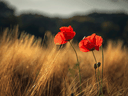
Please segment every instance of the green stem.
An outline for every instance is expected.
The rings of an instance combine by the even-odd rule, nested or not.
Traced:
[[[80,70],[80,66],[78,66],[79,70],[79,74],[80,84],[80,93],[82,91],[81,84],[81,77]],[[78,58],[77,53],[70,41],[69,40],[70,45],[71,45],[75,52],[78,64],[79,64],[79,62]]]
[[[104,61],[103,48],[101,44],[102,54],[102,78],[101,83],[101,87],[102,89],[103,81],[103,69]],[[103,91],[101,89],[102,94],[103,96]]]
[[[93,51],[92,52],[96,63],[97,65],[97,61]],[[98,65],[97,66],[98,68]]]
[[[98,72],[97,76],[98,80],[99,81],[99,78],[100,74],[98,64],[95,56],[93,50],[92,52],[96,63],[97,69],[98,67]],[[100,82],[99,82],[99,86],[100,86]],[[99,93],[100,95],[100,91],[99,89]]]
[[[95,74],[96,82],[97,82],[96,72],[96,68],[95,70]],[[97,86],[97,93],[98,91],[98,84]]]
[[[102,53],[102,81],[103,79],[103,71],[104,59],[103,51],[103,47],[101,45]],[[102,82],[103,84],[103,81]]]

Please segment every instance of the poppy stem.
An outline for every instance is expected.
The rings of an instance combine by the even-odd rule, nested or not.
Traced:
[[[96,82],[97,82],[96,72],[96,68],[95,70],[95,74]],[[97,85],[97,93],[98,91],[98,83]]]
[[[76,50],[75,49],[69,40],[70,45],[71,45],[75,52],[78,64],[79,72],[80,85],[80,93],[82,91],[81,84],[81,78],[80,69],[79,62]]]
[[[103,50],[103,46],[101,44],[102,54],[102,73],[101,86],[101,90],[103,96],[102,86],[103,84],[103,71],[104,59]]]
[[[100,85],[100,81],[99,80],[100,74],[98,64],[95,56],[93,50],[92,51],[96,64],[97,68],[98,68],[98,72],[97,76],[99,83],[99,87]],[[100,95],[100,91],[99,89],[99,93]]]
[[[93,51],[92,52],[96,63],[97,65],[97,61]],[[98,65],[97,66],[98,68]]]
[[[101,44],[102,54],[102,81],[103,79],[103,70],[104,60],[103,49],[102,45]],[[103,84],[103,81],[102,82]]]

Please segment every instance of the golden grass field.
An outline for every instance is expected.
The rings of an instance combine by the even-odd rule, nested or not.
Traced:
[[[19,40],[17,37],[18,31],[18,27],[17,27],[12,30],[7,29],[3,32],[3,36],[0,37],[0,96],[71,96],[71,93],[75,94],[75,96],[80,96],[79,93],[80,92],[79,85],[80,87],[78,69],[75,70],[76,74],[76,79],[72,77],[71,76],[70,72],[68,71],[68,67],[72,68],[77,62],[76,56],[74,51],[69,42],[66,44],[64,48],[60,49],[59,50],[59,46],[54,45],[54,36],[52,36],[50,32],[48,32],[44,35],[48,38],[47,42],[47,48],[42,46],[41,43],[41,38],[37,39],[32,35],[33,36],[22,34]],[[127,47],[125,47],[121,48],[123,42],[119,41],[117,42],[119,43],[115,43],[111,41],[108,41],[108,46],[103,49],[104,55],[104,69],[103,73],[104,78],[103,83],[103,90],[104,96],[128,96],[128,51]],[[95,71],[94,67],[95,61],[92,53],[90,52],[80,52],[78,44],[72,42],[73,45],[77,52],[80,63],[81,74],[82,80],[82,96],[97,96],[97,84],[95,80]],[[101,49],[98,51],[94,51],[97,61],[102,63],[102,58],[102,54]],[[99,69],[100,71],[100,75],[101,77],[102,68],[102,64],[101,65]],[[36,40],[35,42],[32,40]],[[9,34],[12,33],[13,31],[13,34]]]

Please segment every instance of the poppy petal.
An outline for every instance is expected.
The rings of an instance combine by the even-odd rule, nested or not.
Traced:
[[[84,44],[88,42],[84,42],[84,40],[80,42],[79,45],[80,51],[85,52],[91,51],[85,47]]]
[[[73,38],[76,34],[75,32],[63,32],[66,42],[67,41]]]
[[[70,26],[68,27],[64,26],[60,28],[61,33],[63,31],[68,32],[72,32],[73,30],[74,29]]]
[[[80,51],[85,52],[89,52],[90,50],[86,48],[82,47],[81,46]]]
[[[63,26],[65,27],[61,27],[60,30],[61,31],[66,31],[67,27]]]
[[[102,44],[103,40],[101,36],[96,35],[96,45],[100,47]]]
[[[80,44],[79,42],[79,47],[81,51],[86,52],[90,51],[94,46],[95,45],[92,45],[89,41],[85,40],[81,40]]]
[[[96,34],[95,33],[90,36],[83,38],[86,39],[90,42],[94,44],[96,44],[96,37],[95,39]]]
[[[98,52],[99,50],[99,46],[95,46],[95,48]]]
[[[68,27],[70,31],[73,31],[73,28],[70,26]]]
[[[54,40],[55,44],[64,44],[68,42],[69,41],[65,41],[65,37],[63,33],[64,32],[57,32],[59,33],[55,36]]]

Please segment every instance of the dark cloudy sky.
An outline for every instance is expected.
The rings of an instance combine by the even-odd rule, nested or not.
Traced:
[[[12,6],[14,6],[16,9],[16,15],[18,15],[24,12],[30,12],[42,14],[49,17],[59,16],[57,17],[67,18],[73,16],[73,14],[79,13],[80,14],[86,14],[92,11],[92,10],[96,10],[108,13],[109,12],[125,11],[128,15],[128,0],[3,0],[5,1]]]

